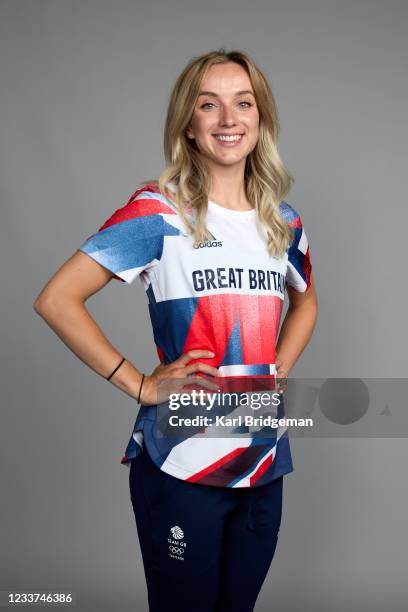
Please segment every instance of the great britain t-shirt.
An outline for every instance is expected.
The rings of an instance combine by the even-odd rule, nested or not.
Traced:
[[[284,200],[279,205],[281,216],[294,229],[294,238],[281,259],[269,255],[266,246],[266,235],[258,219],[255,209],[240,211],[230,210],[209,199],[206,224],[213,238],[207,243],[195,245],[193,236],[188,233],[174,201],[162,194],[155,182],[138,189],[123,206],[115,211],[96,232],[87,238],[78,249],[112,272],[116,279],[129,284],[139,277],[146,292],[154,342],[161,362],[169,364],[191,349],[206,349],[216,354],[204,362],[219,368],[223,376],[275,376],[276,342],[287,283],[300,292],[306,292],[311,282],[311,267],[308,242],[299,213]],[[158,405],[141,405],[130,438],[120,462],[127,466],[145,448],[157,466],[167,473],[180,479],[199,484],[227,487],[246,487],[259,486],[293,471],[287,427],[277,427],[274,435],[206,437],[205,429],[183,438],[159,435],[157,429]],[[190,207],[187,213],[194,224],[194,210]],[[167,183],[170,193],[176,190],[175,184]]]

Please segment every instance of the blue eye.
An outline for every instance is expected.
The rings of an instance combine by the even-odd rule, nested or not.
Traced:
[[[242,101],[238,104],[242,105],[243,104],[248,105],[244,108],[247,108],[252,106],[254,105],[250,102],[246,101]],[[215,104],[211,102],[207,102],[207,103],[202,104],[200,108],[204,108],[208,106],[209,105],[213,105]]]

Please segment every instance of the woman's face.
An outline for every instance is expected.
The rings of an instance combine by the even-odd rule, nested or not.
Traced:
[[[194,109],[192,118],[186,132],[187,137],[194,138],[201,154],[212,164],[226,166],[241,165],[245,168],[245,160],[248,155],[256,146],[259,135],[259,113],[255,99],[251,82],[246,70],[239,64],[231,62],[224,64],[214,65],[210,67],[201,85],[199,95]]]

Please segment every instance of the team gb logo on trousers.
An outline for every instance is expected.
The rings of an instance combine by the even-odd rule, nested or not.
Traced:
[[[188,543],[181,541],[184,536],[184,531],[177,525],[169,529],[174,539],[170,538],[167,538],[167,542],[169,543],[169,556],[175,559],[184,561],[184,554]]]

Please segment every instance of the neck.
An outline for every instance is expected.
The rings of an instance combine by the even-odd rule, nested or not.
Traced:
[[[209,199],[227,208],[238,210],[247,210],[253,208],[246,195],[244,176],[245,160],[239,167],[235,166],[228,166],[220,167],[218,164],[216,168],[210,166],[211,182],[211,186],[209,195]]]

